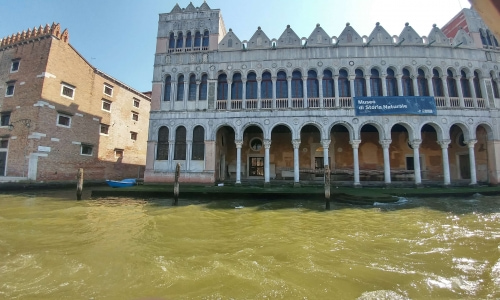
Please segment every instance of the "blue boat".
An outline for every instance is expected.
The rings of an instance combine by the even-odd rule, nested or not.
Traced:
[[[136,185],[136,179],[132,178],[128,178],[130,179],[124,179],[120,181],[106,180],[106,182],[110,187],[117,188],[130,187]]]

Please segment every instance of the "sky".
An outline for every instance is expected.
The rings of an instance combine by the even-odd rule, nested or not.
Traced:
[[[159,14],[170,12],[177,2],[182,9],[189,4],[190,0],[4,0],[0,0],[0,38],[48,23],[60,23],[62,30],[68,29],[70,36],[70,44],[95,67],[131,87],[142,92],[151,91],[151,85]],[[231,0],[207,0],[207,4],[213,9],[220,9],[227,30],[231,29],[242,40],[249,40],[259,25],[269,38],[279,38],[288,24],[301,37],[308,37],[318,23],[331,36],[339,36],[348,21],[361,36],[369,35],[378,21],[392,35],[399,35],[407,22],[422,36],[428,36],[433,24],[442,27],[463,8],[470,8],[470,3],[466,0],[289,0],[255,0],[251,1]],[[204,0],[193,0],[193,6],[200,7]]]

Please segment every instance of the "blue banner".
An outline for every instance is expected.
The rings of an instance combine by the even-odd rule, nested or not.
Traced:
[[[356,116],[394,115],[437,115],[437,112],[434,97],[426,96],[389,96],[385,97],[354,97],[354,105]]]

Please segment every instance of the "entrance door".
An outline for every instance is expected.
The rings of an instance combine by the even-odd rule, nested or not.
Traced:
[[[0,176],[5,176],[6,170],[6,162],[7,152],[0,152]]]
[[[250,157],[249,160],[249,176],[264,176],[264,158],[262,157]]]
[[[471,178],[470,169],[470,162],[469,155],[467,154],[463,155],[459,155],[460,175],[461,179],[469,179]]]

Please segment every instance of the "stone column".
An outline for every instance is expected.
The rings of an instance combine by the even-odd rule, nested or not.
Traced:
[[[434,88],[432,78],[429,74],[428,76],[426,76],[428,88],[429,94],[429,96],[433,96],[435,95],[434,92]]]
[[[196,82],[196,93],[195,97],[196,103],[196,107],[198,108],[199,97],[200,87],[201,82],[202,81],[198,80]]]
[[[475,77],[471,76],[467,78],[469,82],[469,86],[473,100],[474,107],[476,107],[478,106],[477,101],[477,96],[474,83],[474,78]]]
[[[267,185],[271,184],[270,183],[270,161],[269,163],[270,157],[270,152],[271,140],[264,140],[265,153],[264,162],[264,174],[265,180],[264,184]]]
[[[324,98],[323,91],[323,81],[322,83],[323,76],[319,76],[318,79],[318,83],[319,95],[318,93],[319,98],[319,102],[320,108],[324,108],[324,103],[323,96]]]
[[[186,145],[187,149],[186,158],[186,170],[190,171],[190,167],[192,152],[192,140],[186,140]]]
[[[458,93],[460,101],[460,107],[465,107],[464,97],[463,96],[462,85],[460,79],[461,77],[459,76],[455,76],[457,77],[454,77],[456,82],[457,88]]]
[[[246,107],[246,93],[247,79],[245,78],[243,79],[242,80],[242,109],[245,109]]]
[[[386,185],[390,185],[391,183],[390,163],[389,147],[392,142],[393,141],[389,139],[387,140],[380,140],[379,142],[381,145],[383,149],[384,165],[384,180]]]
[[[171,110],[174,110],[174,104],[177,99],[176,100],[177,92],[176,94],[177,83],[176,81],[172,81],[171,84],[171,93],[170,102]]]
[[[443,86],[443,90],[445,98],[446,106],[447,107],[451,107],[449,92],[449,89],[447,81],[447,76],[442,76],[441,79]]]
[[[261,85],[262,79],[263,78],[259,77],[255,80],[257,80],[257,109],[260,109],[261,107]]]
[[[334,85],[335,99],[335,106],[338,107],[340,106],[339,99],[339,92],[338,81],[339,75],[334,75],[333,77],[334,81]]]
[[[237,152],[236,171],[236,183],[237,185],[241,184],[241,151],[243,143],[243,141],[241,140],[235,140],[236,148]]]
[[[278,77],[274,76],[270,79],[272,79],[272,108],[275,109],[276,107],[276,86],[277,78]]]
[[[399,74],[395,76],[397,80],[398,88],[398,96],[403,96],[403,89],[402,80],[402,76],[403,75]]]
[[[354,178],[354,187],[361,187],[360,180],[359,164],[359,160],[358,151],[361,140],[353,140],[349,142],[352,146],[353,152],[353,160],[354,164],[353,168]]]
[[[324,166],[329,166],[329,146],[331,142],[331,140],[322,140],[321,143],[323,148],[324,162]]]
[[[477,181],[476,168],[475,154],[474,147],[477,142],[477,140],[470,140],[466,142],[469,150],[470,167],[471,179],[470,185],[477,185]]]
[[[299,149],[301,142],[300,138],[295,140],[292,140],[292,143],[294,151],[294,186],[300,186],[299,172]]]
[[[349,78],[350,88],[351,96],[352,98],[356,96],[355,91],[355,77],[354,75],[350,75]]]
[[[413,84],[414,96],[420,96],[420,93],[418,85],[418,78],[416,76],[412,75],[411,77]]]
[[[169,140],[169,148],[168,161],[169,169],[173,171],[175,170],[175,166],[173,164],[174,156],[175,140]]]
[[[292,79],[291,76],[288,76],[287,78],[287,82],[288,98],[289,105],[287,106],[290,108],[292,108],[292,95],[291,91],[292,91],[291,87],[291,83]]]
[[[411,143],[414,154],[414,170],[415,184],[417,187],[421,185],[421,173],[420,162],[419,147],[422,141],[419,139],[415,139],[411,141]]]
[[[303,89],[303,102],[304,100],[303,106],[304,108],[308,108],[310,106],[308,106],[307,85],[307,77],[305,76],[302,77]]]
[[[371,82],[370,78],[371,76],[369,75],[365,75],[366,91],[366,93],[367,97],[371,97],[372,96],[371,91]]]
[[[232,88],[232,80],[229,80],[228,78],[227,82],[228,86],[227,101],[227,110],[230,110],[231,108],[231,98],[232,94],[231,96]]]
[[[443,171],[444,182],[443,183],[445,187],[449,186],[451,184],[450,171],[449,162],[448,151],[448,147],[451,142],[451,140],[447,139],[439,141],[436,142],[441,146],[442,150]]]
[[[381,80],[382,92],[382,96],[387,96],[387,77],[386,79],[387,75],[386,74],[382,74],[384,75],[381,75]]]
[[[487,77],[484,77],[480,78],[479,84],[481,92],[485,107],[488,108],[490,107],[490,95],[493,96],[493,94],[492,85],[495,84],[491,78]],[[486,81],[489,81],[491,90],[488,93],[486,85]]]
[[[183,102],[184,111],[185,110],[187,110],[187,105],[189,90],[189,82],[187,81],[185,81],[184,84]]]

